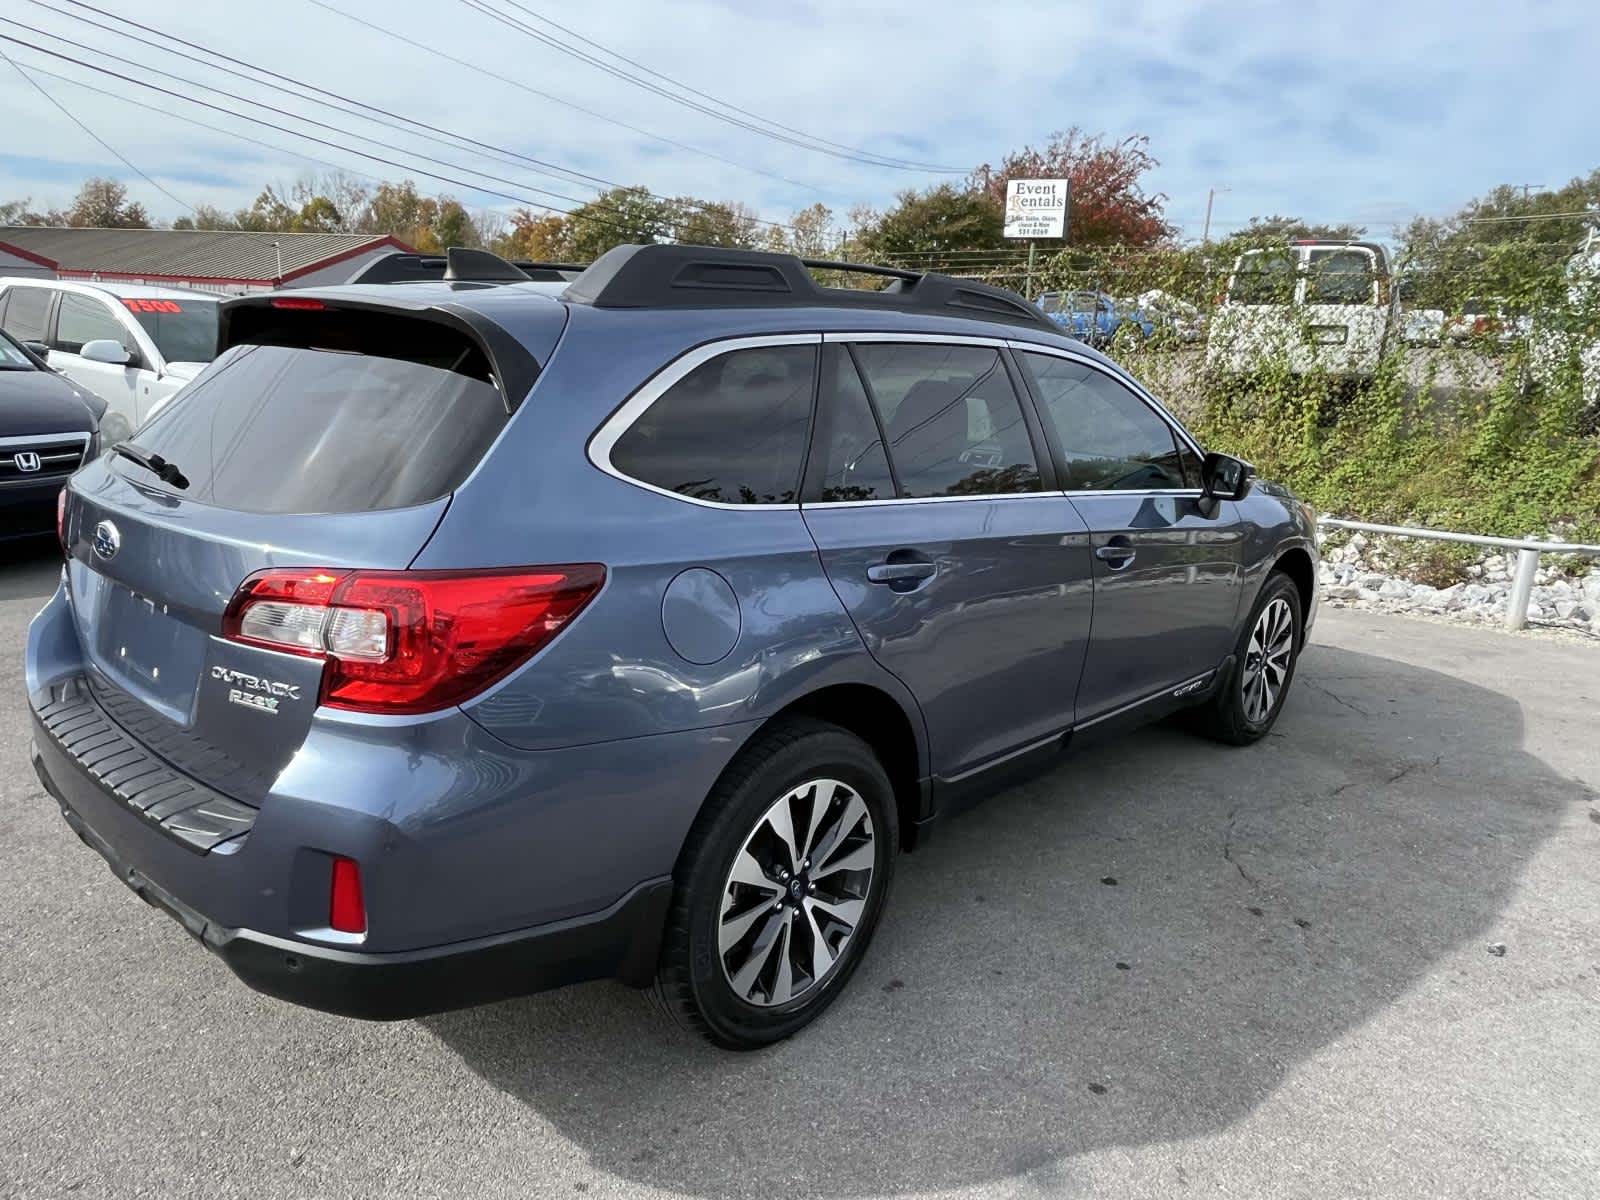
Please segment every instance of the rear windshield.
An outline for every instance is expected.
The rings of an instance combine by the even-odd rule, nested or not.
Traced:
[[[134,445],[173,462],[190,482],[183,496],[230,509],[263,513],[343,513],[403,507],[430,501],[453,491],[477,463],[507,421],[505,406],[482,350],[463,335],[430,323],[399,319],[384,322],[383,353],[371,352],[375,339],[359,330],[318,329],[310,339],[333,345],[244,345],[231,347],[137,434]],[[145,485],[163,486],[134,463],[119,459],[114,468]]]
[[[1342,249],[1338,250],[1314,250],[1310,252],[1307,279],[1306,300],[1307,304],[1334,304],[1355,305],[1376,303],[1376,294],[1373,286],[1375,275],[1372,255],[1363,249]]]
[[[1296,262],[1288,251],[1250,251],[1240,257],[1227,297],[1228,303],[1244,305],[1288,305],[1293,302],[1296,279]]]
[[[166,362],[210,362],[216,355],[218,331],[218,302],[214,300],[129,297],[121,301],[154,342]]]

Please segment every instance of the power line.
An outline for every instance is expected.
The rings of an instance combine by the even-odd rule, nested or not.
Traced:
[[[303,151],[282,146],[166,109],[30,64],[28,69],[34,74],[50,78],[98,95],[218,134],[252,144],[268,150],[349,175],[368,182],[380,184],[392,181],[353,170],[341,164],[309,155]],[[488,209],[502,216],[512,215],[501,209]],[[447,199],[443,194],[432,197],[436,199]]]
[[[724,157],[708,150],[655,133],[533,87],[522,81],[490,70],[480,64],[469,61],[343,10],[324,0],[307,0],[307,2],[363,27],[460,66],[571,110],[651,139],[763,177],[821,195],[820,190],[813,185]]]
[[[270,122],[246,113],[240,113],[216,104],[185,95],[23,40],[8,34],[0,33],[0,39],[112,78],[192,104],[308,141],[392,167],[456,186],[569,216],[572,212],[526,196],[496,190],[471,181],[430,171],[401,161],[390,159]],[[619,232],[633,232],[624,227],[597,217],[600,224]],[[293,114],[285,115],[314,124],[322,124]],[[369,138],[361,138],[377,145],[385,145]],[[1,17],[9,24],[22,24]],[[467,167],[468,173],[483,174]],[[334,130],[352,136],[347,131]]]
[[[3,50],[0,50],[0,56],[14,68],[20,76],[43,95],[48,101],[92,139],[150,185],[177,204],[193,213],[195,209],[191,205],[175,196],[97,134],[92,129],[69,110]]]
[[[517,151],[497,146],[384,109],[209,48],[77,0],[66,0],[76,6],[110,18],[233,65],[229,67],[207,62],[164,45],[86,18],[74,16],[40,0],[31,0],[35,5],[127,40],[131,40],[211,70],[216,70],[252,84],[261,83],[233,68],[241,67],[295,88],[305,89],[332,98],[336,103],[298,92],[290,92],[298,99],[327,108],[455,149],[483,153],[504,163],[510,157],[532,165],[541,173],[587,186],[624,187],[621,183],[526,155]],[[205,83],[196,82],[149,66],[153,73],[193,86],[202,87],[229,98],[327,129],[339,128]],[[597,206],[603,209],[612,207],[596,200],[586,200],[496,176],[473,167],[420,155],[425,159],[457,169],[470,171],[497,182],[529,187],[534,190],[571,203]],[[396,125],[391,121],[357,112],[340,105],[351,105],[454,140],[448,141]],[[402,149],[361,134],[352,134],[373,144],[399,152],[421,153]],[[786,229],[792,226],[753,216],[756,223]],[[688,206],[699,209],[707,208],[706,202],[690,201]],[[63,42],[68,40],[41,30],[31,30]],[[665,201],[669,198],[646,191],[652,198]]]
[[[541,23],[558,30],[590,47],[683,91],[757,122],[850,155],[864,155],[881,160],[883,165],[895,165],[907,169],[944,173],[967,174],[967,169],[921,163],[882,155],[819,137],[759,115],[677,80],[601,44],[533,10],[518,0],[502,0],[513,8]]]
[[[723,112],[625,71],[537,29],[523,21],[490,6],[482,0],[460,0],[464,5],[560,52],[584,62],[614,77],[678,104],[740,128],[799,148],[869,165],[903,170],[932,171],[943,173],[965,173],[963,168],[929,166],[853,150],[837,150],[815,139],[807,140]]]

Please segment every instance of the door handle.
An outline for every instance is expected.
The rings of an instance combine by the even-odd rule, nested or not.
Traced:
[[[1095,550],[1096,557],[1105,562],[1111,570],[1119,570],[1132,563],[1136,556],[1136,550],[1125,537],[1118,535]]]
[[[902,561],[877,564],[867,567],[867,577],[870,582],[887,584],[912,583],[931,578],[938,572],[937,564],[929,561]]]

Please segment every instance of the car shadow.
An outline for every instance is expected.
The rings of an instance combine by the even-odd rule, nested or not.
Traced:
[[[1084,753],[953,821],[901,865],[877,941],[848,989],[820,1022],[787,1043],[750,1055],[725,1054],[670,1028],[635,991],[604,983],[427,1019],[424,1024],[482,1078],[520,1100],[583,1151],[595,1168],[660,1189],[712,1197],[925,1192],[1027,1174],[1046,1186],[1068,1178],[1071,1157],[1104,1147],[1176,1141],[1214,1132],[1246,1116],[1300,1063],[1386,1007],[1494,921],[1527,863],[1585,788],[1524,751],[1521,709],[1511,698],[1444,674],[1339,648],[1313,646],[1303,659],[1299,684],[1273,736],[1249,750],[1230,750],[1162,725]]]
[[[62,562],[61,549],[53,534],[46,534],[0,541],[0,601],[37,598],[42,602],[53,593],[60,577]]]

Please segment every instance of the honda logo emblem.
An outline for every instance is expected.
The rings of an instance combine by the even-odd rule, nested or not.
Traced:
[[[37,472],[41,466],[41,459],[38,453],[30,451],[20,451],[15,453],[13,460],[16,469],[22,473],[30,473]]]

